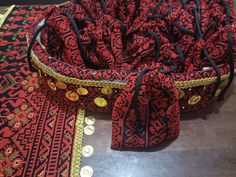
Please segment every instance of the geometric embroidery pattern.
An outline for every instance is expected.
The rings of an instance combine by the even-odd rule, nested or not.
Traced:
[[[26,57],[27,45],[25,37],[29,27],[36,17],[49,7],[47,6],[15,6],[13,10],[0,29],[0,85],[0,143],[0,176],[69,176],[71,169],[72,147],[74,139],[75,122],[77,111],[77,105],[69,104],[59,96],[47,91],[39,79],[38,74],[29,72]]]

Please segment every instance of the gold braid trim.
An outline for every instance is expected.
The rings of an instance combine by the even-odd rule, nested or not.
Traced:
[[[51,76],[57,80],[61,81],[61,82],[78,85],[83,86],[100,87],[104,87],[117,88],[121,89],[122,88],[127,84],[123,82],[104,81],[88,80],[82,80],[70,77],[65,76],[58,73],[57,73],[48,67],[40,61],[38,59],[33,52],[31,53],[32,61],[37,67],[38,68],[42,70],[43,72],[44,73],[50,76]]]
[[[1,15],[0,13],[0,29],[8,16],[12,11],[15,6],[16,5],[11,5],[13,6],[10,6],[7,10],[4,15]]]
[[[202,86],[204,86],[216,83],[216,81],[217,77],[208,77],[210,78],[205,78],[193,80],[185,81],[176,81],[176,87],[179,89],[185,89],[193,87]],[[227,75],[222,75],[221,77],[221,81],[222,81],[228,78],[229,77],[228,73]]]
[[[80,170],[81,154],[83,139],[84,122],[85,110],[83,109],[79,109],[78,114],[76,119],[75,130],[75,136],[73,148],[72,160],[71,171],[71,176],[74,177],[80,177]]]
[[[44,64],[40,61],[39,60],[33,52],[32,51],[31,57],[32,55],[32,62],[40,69],[46,74],[56,79],[65,83],[73,84],[83,86],[102,87],[117,88],[121,89],[125,87],[126,83],[124,82],[103,81],[87,80],[82,80],[70,77],[65,76],[58,73],[57,73]],[[176,87],[179,89],[184,89],[193,87],[210,85],[211,84],[216,83],[216,81],[217,77],[211,77],[207,78],[203,78],[194,80],[184,81],[176,81]],[[226,74],[221,76],[221,81],[222,81],[228,78],[230,74]]]

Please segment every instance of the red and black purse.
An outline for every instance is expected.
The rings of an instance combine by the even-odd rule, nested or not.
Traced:
[[[235,29],[235,18],[233,10],[233,2],[229,0],[218,0],[208,1],[190,0],[186,1],[180,0],[133,0],[129,1],[111,0],[82,0],[74,2],[68,2],[51,8],[41,17],[36,20],[34,28],[29,32],[29,44],[28,57],[29,65],[32,70],[36,69],[52,90],[64,95],[66,99],[89,111],[112,112],[112,149],[151,147],[166,139],[172,139],[178,137],[180,126],[180,112],[192,111],[206,106],[217,100],[222,99],[234,77]]]

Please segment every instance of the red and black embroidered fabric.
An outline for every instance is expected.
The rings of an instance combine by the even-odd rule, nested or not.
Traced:
[[[126,87],[116,101],[113,109],[112,126],[112,148],[148,147],[157,144],[165,139],[169,139],[177,137],[179,133],[179,123],[180,123],[178,99],[178,92],[174,84],[174,80],[168,75],[159,72],[157,68],[144,68],[138,72],[138,78],[134,74],[130,76],[130,80]],[[124,127],[121,132],[120,127]]]
[[[70,176],[74,137],[75,137],[75,123],[78,106],[67,102],[58,95],[49,91],[40,81],[37,73],[33,73],[29,70],[26,56],[28,48],[25,35],[26,36],[28,29],[32,24],[32,20],[39,15],[45,12],[48,6],[35,6],[15,6],[0,29],[0,118],[0,176],[8,177],[37,176]]]
[[[30,34],[31,41],[28,52],[28,59],[31,68],[30,55],[32,49],[41,62],[50,67],[55,71],[63,75],[80,79],[120,81],[126,81],[127,85],[124,90],[119,92],[119,96],[113,104],[113,125],[112,148],[135,147],[146,147],[157,144],[165,139],[177,137],[179,132],[179,107],[182,103],[178,103],[178,94],[174,81],[189,80],[201,78],[207,75],[216,76],[216,83],[208,87],[208,91],[204,92],[205,96],[202,106],[210,103],[221,83],[221,75],[229,73],[229,83],[219,97],[222,98],[225,91],[233,80],[234,69],[235,33],[235,19],[233,9],[233,2],[229,0],[219,0],[207,1],[191,0],[187,1],[177,0],[132,0],[128,1],[110,0],[80,0],[75,2],[68,2],[58,6],[50,8],[46,14],[41,16],[35,23],[35,27]],[[199,92],[203,88],[193,88]],[[190,106],[190,110],[199,108],[195,108]]]

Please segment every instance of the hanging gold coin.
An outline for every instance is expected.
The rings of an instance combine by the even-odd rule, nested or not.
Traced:
[[[188,103],[190,105],[194,105],[198,103],[201,99],[201,96],[199,95],[193,95],[193,96],[189,98]]]
[[[81,168],[80,173],[80,177],[92,177],[93,173],[93,170],[91,166],[85,166]]]
[[[229,79],[225,79],[225,80],[221,82],[220,86],[221,88],[227,86],[227,85],[229,81]]]
[[[178,98],[180,99],[184,97],[185,96],[185,92],[181,89],[178,89]]]
[[[87,116],[86,118],[85,116],[85,123],[88,125],[93,125],[95,122],[95,117],[91,116]]]
[[[113,90],[111,88],[107,87],[103,87],[101,90],[102,93],[106,95],[108,95],[112,94]]]
[[[220,93],[222,89],[220,88],[218,88],[215,93],[215,97],[217,97]]]
[[[38,72],[40,79],[42,76],[42,72],[39,68],[38,70]]]
[[[79,87],[81,88],[77,88],[76,92],[80,95],[87,95],[88,94],[88,90],[85,88]]]
[[[74,101],[78,101],[79,97],[77,93],[73,91],[67,91],[66,94],[66,98],[70,100],[71,101],[76,102]]]
[[[67,86],[64,82],[58,81],[54,84],[58,87],[56,88],[62,89],[66,89],[67,87]]]
[[[49,87],[53,90],[55,91],[57,89],[54,83],[55,82],[53,82],[50,80],[47,81]]]
[[[107,105],[107,100],[104,98],[98,97],[94,99],[94,103],[99,107],[106,107]]]
[[[91,125],[88,125],[84,127],[84,134],[88,135],[92,135],[95,131],[95,127]]]
[[[92,146],[90,145],[85,145],[82,149],[82,155],[85,157],[89,157],[93,154],[94,150]]]

